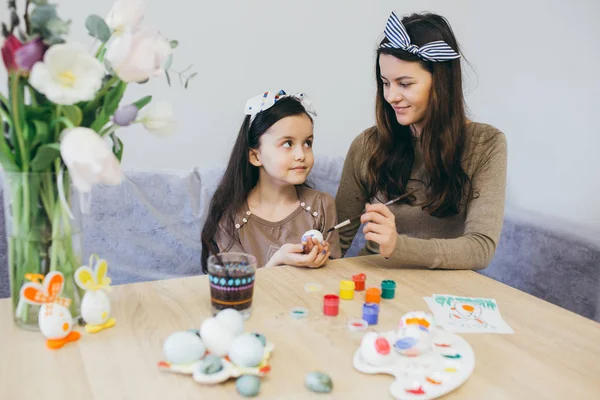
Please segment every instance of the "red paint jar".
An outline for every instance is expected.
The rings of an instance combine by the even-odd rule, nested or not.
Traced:
[[[332,294],[326,294],[323,298],[323,312],[325,316],[337,316],[339,312],[339,307],[340,299],[338,295]]]
[[[365,289],[366,275],[362,273],[358,273],[360,274],[353,275],[352,278],[355,284],[355,291],[362,291]]]

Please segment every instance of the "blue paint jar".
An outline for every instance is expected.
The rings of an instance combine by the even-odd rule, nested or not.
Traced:
[[[364,303],[363,308],[363,319],[370,325],[376,325],[378,322],[379,308],[378,304],[374,303]]]

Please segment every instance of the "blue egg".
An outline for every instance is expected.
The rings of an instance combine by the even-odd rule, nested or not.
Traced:
[[[260,386],[261,384],[259,376],[249,375],[243,375],[236,380],[236,388],[239,394],[245,397],[252,397],[257,396],[260,390]]]
[[[310,390],[314,392],[321,393],[328,393],[332,391],[333,387],[333,382],[329,376],[321,372],[312,372],[307,374],[305,378],[305,386]]]

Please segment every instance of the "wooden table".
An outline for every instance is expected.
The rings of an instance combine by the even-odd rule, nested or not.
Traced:
[[[469,381],[444,399],[600,399],[600,324],[594,322],[470,271],[432,271],[416,269],[385,269],[377,266],[379,257],[366,257],[334,261],[318,271],[287,267],[258,271],[253,315],[247,322],[246,329],[264,333],[276,346],[272,361],[272,371],[263,381],[260,399],[277,399],[332,398],[337,399],[391,399],[388,390],[393,378],[389,376],[363,375],[352,368],[352,356],[360,343],[361,333],[349,332],[345,325],[349,317],[360,317],[363,294],[357,294],[355,300],[342,302],[339,316],[334,318],[322,316],[322,293],[306,293],[303,286],[308,282],[320,282],[328,292],[336,292],[340,280],[359,272],[367,274],[369,285],[378,285],[382,279],[394,279],[398,285],[396,298],[383,303],[378,330],[394,329],[401,314],[414,310],[428,310],[422,297],[437,293],[496,298],[503,316],[515,331],[515,335],[462,334],[475,350],[476,360],[475,370]],[[158,371],[156,364],[162,357],[162,341],[175,331],[198,327],[203,319],[210,316],[208,283],[205,276],[117,286],[110,295],[117,323],[116,327],[95,335],[83,334],[80,341],[57,351],[46,350],[41,334],[18,330],[11,322],[10,304],[8,300],[0,300],[0,399],[86,399],[221,399],[238,398],[233,380],[215,387],[201,386],[188,377]],[[314,369],[328,373],[334,381],[334,391],[329,395],[315,395],[304,388],[304,375]],[[310,309],[308,318],[301,320],[289,318],[289,311],[295,305]]]

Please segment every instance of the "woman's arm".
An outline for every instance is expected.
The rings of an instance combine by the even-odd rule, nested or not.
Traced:
[[[337,210],[338,223],[359,214],[364,210],[366,204],[369,200],[369,195],[363,183],[362,174],[362,169],[366,166],[365,161],[365,145],[367,132],[364,132],[354,139],[346,156],[340,182],[335,201]],[[339,229],[339,237],[342,257],[350,247],[357,232],[360,226],[360,221],[356,220],[350,224]]]

